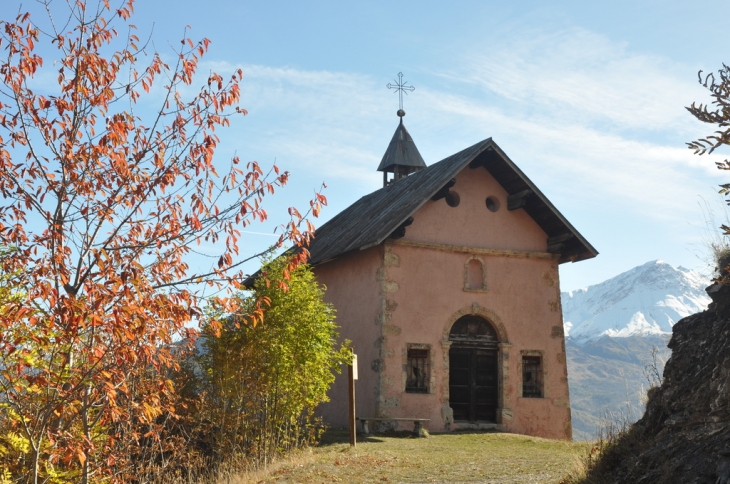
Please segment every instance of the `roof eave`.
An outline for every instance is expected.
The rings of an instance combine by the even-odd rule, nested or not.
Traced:
[[[581,243],[587,250],[586,256],[581,255],[580,258],[572,261],[575,262],[598,256],[598,251],[588,242],[536,186],[496,143],[492,142],[492,147],[510,167],[529,187],[534,193],[559,219],[568,229]],[[565,262],[570,261],[568,258]],[[572,257],[579,257],[577,256],[569,256]]]
[[[496,146],[490,137],[476,144],[484,143],[486,144],[471,156],[465,159],[459,166],[459,168],[454,170],[454,174],[458,173],[462,170],[478,156],[493,145]],[[400,220],[393,226],[398,227],[402,224],[417,211],[439,191],[442,188],[439,186],[431,192],[421,202],[417,207]],[[385,241],[390,235],[389,233],[373,242],[362,246],[358,250],[362,250],[379,245]],[[457,153],[451,156],[459,155]]]

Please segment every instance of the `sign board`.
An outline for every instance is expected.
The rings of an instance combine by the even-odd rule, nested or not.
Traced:
[[[357,380],[358,378],[358,372],[357,359],[357,355],[355,354],[353,354],[352,369],[353,367],[353,380]]]

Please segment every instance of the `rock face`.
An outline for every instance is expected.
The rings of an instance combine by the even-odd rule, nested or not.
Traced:
[[[706,311],[686,317],[675,324],[669,346],[672,350],[672,356],[665,366],[663,383],[660,388],[650,390],[645,414],[613,447],[609,447],[594,470],[589,476],[588,482],[641,483],[691,483],[730,484],[730,286],[712,285],[707,292],[714,301]]]

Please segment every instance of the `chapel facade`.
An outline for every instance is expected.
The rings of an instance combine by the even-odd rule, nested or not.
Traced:
[[[356,393],[357,414],[361,417],[428,418],[430,432],[486,428],[550,438],[570,439],[572,435],[567,367],[560,297],[559,264],[595,257],[597,252],[490,138],[427,167],[401,119],[378,170],[383,172],[383,188],[365,196],[318,229],[310,248],[310,262],[320,283],[326,286],[326,300],[336,307],[341,338],[352,340],[359,366]],[[335,426],[348,425],[347,376],[340,375],[329,393],[331,401],[319,409],[325,421]]]

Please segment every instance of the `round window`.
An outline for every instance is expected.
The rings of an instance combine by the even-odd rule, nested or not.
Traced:
[[[491,196],[486,199],[486,205],[488,209],[492,212],[496,212],[499,210],[500,206],[499,200],[495,197]]]
[[[454,191],[449,191],[445,198],[446,199],[446,203],[451,207],[457,207],[460,203],[460,197],[458,193]]]

